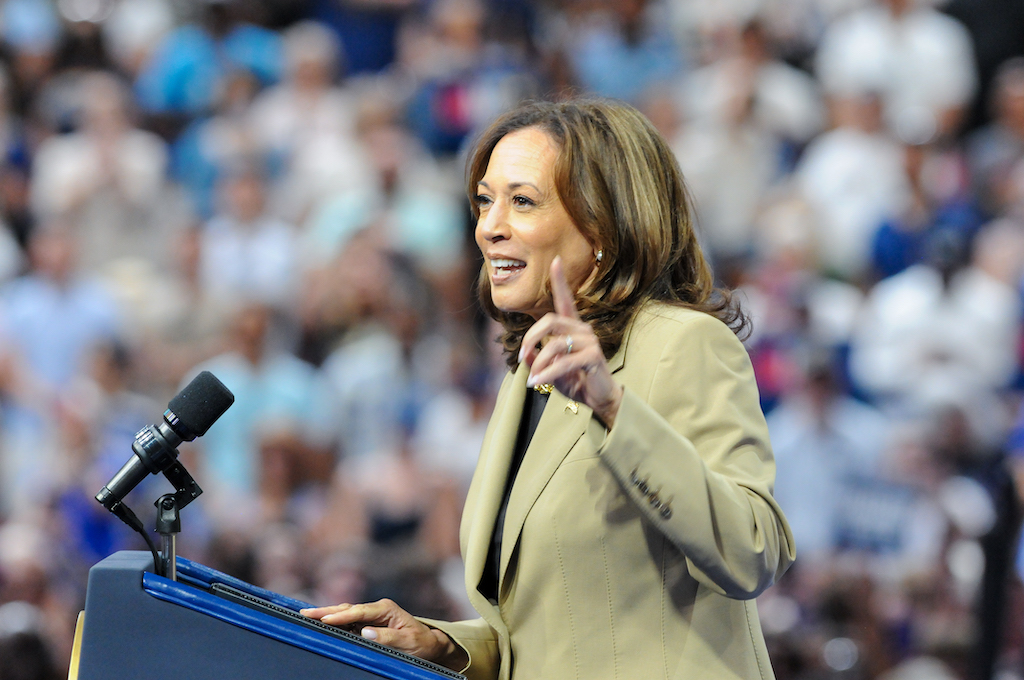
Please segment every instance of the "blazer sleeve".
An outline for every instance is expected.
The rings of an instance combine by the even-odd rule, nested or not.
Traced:
[[[614,425],[601,446],[600,455],[643,514],[685,555],[691,575],[706,586],[730,598],[753,599],[781,576],[795,558],[792,536],[784,515],[772,496],[775,466],[750,360],[743,345],[726,326],[709,315],[697,314],[688,317],[662,319],[639,333],[638,346],[629,347],[627,362],[636,360],[644,366],[638,378],[625,383],[624,397]]]
[[[420,621],[429,626],[444,631],[454,643],[460,646],[467,652],[469,659],[467,666],[459,671],[470,680],[494,680],[498,675],[500,664],[498,635],[495,630],[482,618],[456,622],[449,622],[417,617]]]

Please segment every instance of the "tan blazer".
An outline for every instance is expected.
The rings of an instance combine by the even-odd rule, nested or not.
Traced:
[[[453,623],[430,621],[467,650],[472,661],[464,671],[471,679],[542,680],[774,678],[753,599],[780,576],[795,557],[791,532],[772,495],[775,467],[749,358],[741,343],[725,325],[707,314],[653,303],[642,310],[610,366],[626,391],[614,428],[607,431],[587,407],[553,392],[523,460],[509,500],[502,540],[498,606],[492,605],[477,591],[502,495],[525,400],[527,369],[521,365],[503,381],[465,506],[460,533],[469,597],[482,619]]]

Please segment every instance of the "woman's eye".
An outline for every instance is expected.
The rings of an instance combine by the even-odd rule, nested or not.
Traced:
[[[517,206],[522,207],[526,207],[534,205],[534,203],[529,197],[518,195],[513,198],[513,203]]]
[[[485,207],[491,203],[490,197],[483,195],[478,194],[474,198],[475,203],[479,207]]]

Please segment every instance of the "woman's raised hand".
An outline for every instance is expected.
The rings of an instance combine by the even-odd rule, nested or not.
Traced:
[[[465,651],[457,645],[442,631],[428,627],[389,599],[383,599],[376,602],[363,604],[345,604],[300,610],[303,615],[319,620],[326,624],[359,629],[362,636],[398,650],[458,671],[465,667],[469,660]]]
[[[613,426],[623,395],[623,388],[613,379],[598,338],[589,324],[581,320],[575,306],[574,297],[565,277],[560,257],[556,257],[551,263],[550,278],[555,311],[542,316],[525,334],[519,359],[525,362],[530,369],[528,386],[546,383],[552,384],[563,394],[572,399],[587,404],[609,429]]]

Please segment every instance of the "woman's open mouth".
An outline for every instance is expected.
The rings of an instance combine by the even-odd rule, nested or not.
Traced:
[[[500,283],[514,276],[526,268],[526,263],[520,260],[510,259],[489,259],[492,272],[491,278],[493,283]]]

